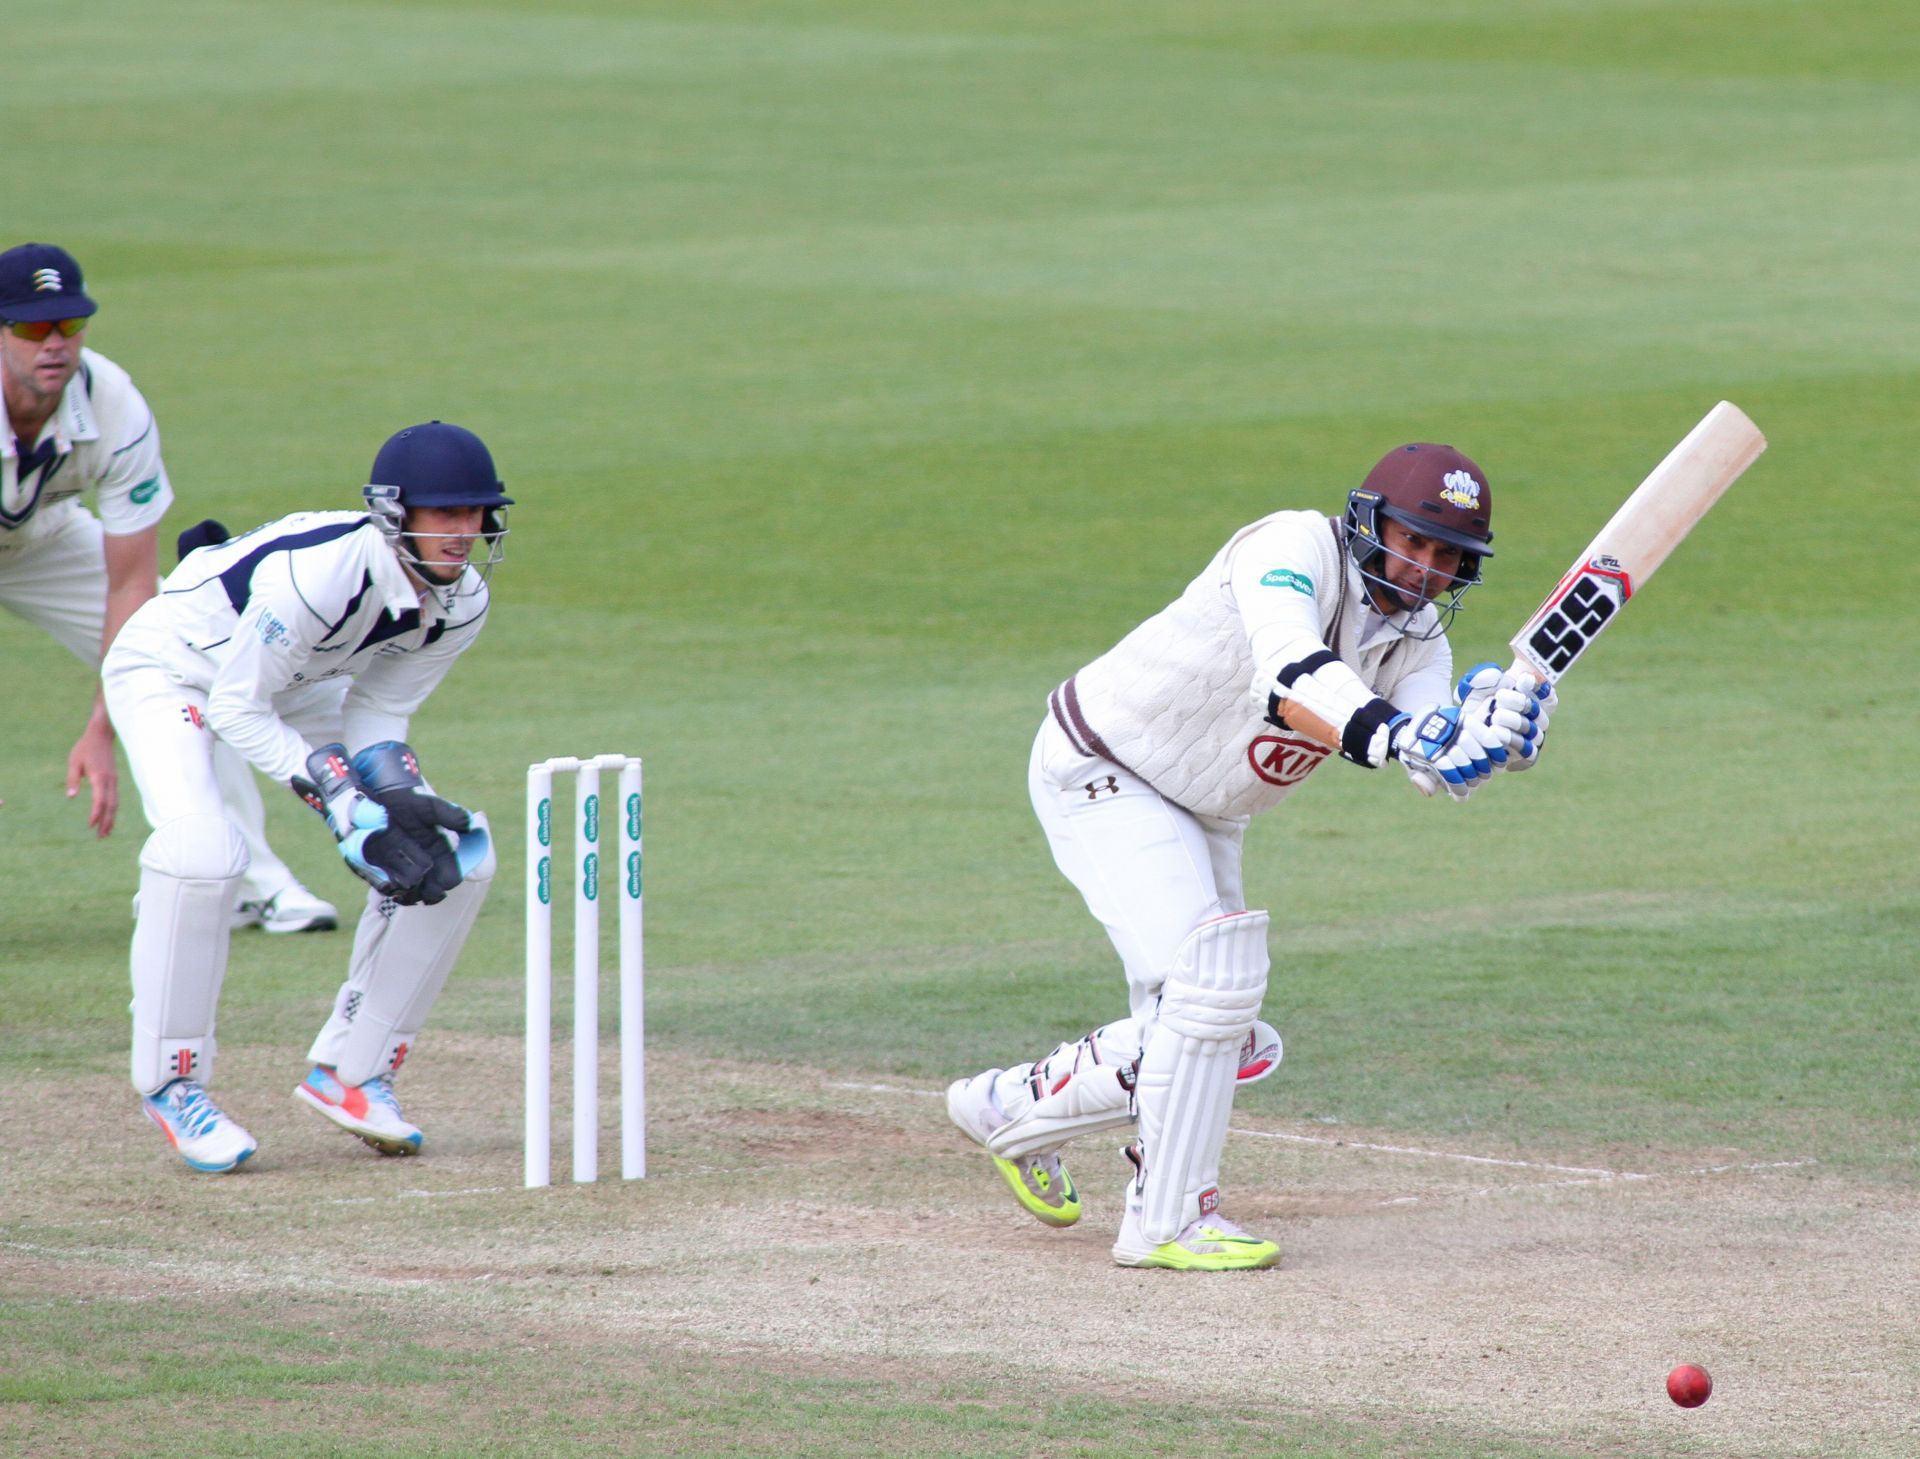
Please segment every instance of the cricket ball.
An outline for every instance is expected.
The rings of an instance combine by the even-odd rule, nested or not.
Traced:
[[[1707,1401],[1712,1391],[1712,1379],[1705,1369],[1693,1364],[1683,1364],[1674,1368],[1667,1377],[1666,1384],[1668,1395],[1675,1404],[1684,1408],[1697,1408]]]

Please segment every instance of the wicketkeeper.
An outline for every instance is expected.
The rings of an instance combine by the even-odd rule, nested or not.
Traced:
[[[1129,986],[1130,1013],[1034,1061],[956,1081],[947,1092],[950,1117],[987,1151],[1023,1208],[1052,1226],[1079,1220],[1079,1196],[1058,1155],[1069,1139],[1138,1122],[1115,1257],[1119,1265],[1216,1270],[1269,1267],[1280,1259],[1276,1243],[1246,1233],[1220,1211],[1219,1164],[1236,1087],[1269,1074],[1282,1056],[1279,1034],[1258,1018],[1268,979],[1268,913],[1244,905],[1242,839],[1251,816],[1279,804],[1332,753],[1365,769],[1397,764],[1421,793],[1464,801],[1498,772],[1536,763],[1555,699],[1529,676],[1479,664],[1456,683],[1445,629],[1491,553],[1491,493],[1478,466],[1450,446],[1412,443],[1383,457],[1336,518],[1309,511],[1279,511],[1236,532],[1180,597],[1053,691],[1031,758],[1028,789],[1058,866],[1080,891],[1120,954]]]
[[[484,819],[434,795],[406,743],[410,719],[485,625],[488,575],[503,555],[507,498],[485,445],[469,431],[436,421],[402,430],[381,447],[359,512],[298,512],[229,539],[215,523],[116,638],[102,668],[106,700],[153,830],[141,851],[138,917],[132,945],[132,1080],[150,1116],[193,1169],[231,1171],[255,1152],[257,1142],[210,1100],[217,1002],[228,956],[230,904],[247,864],[247,845],[224,816],[212,762],[215,740],[229,744],[264,774],[290,786],[323,815],[349,868],[369,885],[345,981],[308,1055],[313,1067],[294,1093],[310,1107],[387,1155],[417,1153],[423,1134],[404,1118],[391,1087],[477,916],[495,866]]]

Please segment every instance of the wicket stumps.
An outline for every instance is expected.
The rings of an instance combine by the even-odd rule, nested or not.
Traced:
[[[623,1179],[645,1177],[642,763],[637,757],[607,754],[581,759],[555,758],[529,766],[527,794],[525,1187],[542,1187],[551,1184],[552,941],[554,817],[553,776],[575,774],[574,875],[573,1181],[593,1182],[598,1174],[599,913],[601,816],[599,788],[601,769],[618,770],[619,850],[615,881],[618,891],[621,1165]]]

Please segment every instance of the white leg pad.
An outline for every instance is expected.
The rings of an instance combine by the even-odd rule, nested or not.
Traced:
[[[216,813],[176,817],[153,832],[142,847],[138,918],[131,944],[132,1017],[131,1080],[141,1094],[154,1093],[174,1078],[189,1077],[204,1083],[211,1077],[217,1004],[228,956],[231,906],[248,864],[247,844],[230,822]]]
[[[1217,1205],[1217,1172],[1234,1094],[1240,1053],[1264,998],[1269,962],[1266,941],[1269,917],[1265,911],[1248,911],[1204,922],[1183,942],[1161,992],[1157,1021],[1145,1044],[1136,1091],[1144,1162],[1140,1179],[1142,1230],[1147,1241],[1156,1245],[1172,1240],[1191,1222]]]
[[[341,1083],[352,1086],[397,1069],[415,1043],[485,900],[496,865],[490,848],[484,861],[437,905],[400,906],[370,891],[356,934],[347,981],[338,989],[334,1010],[308,1052],[310,1061],[334,1068]]]
[[[995,1083],[995,1101],[1010,1118],[987,1138],[988,1151],[1003,1159],[1015,1159],[1055,1149],[1079,1136],[1133,1123],[1133,1086],[1141,1048],[1140,1025],[1131,1018],[1104,1026],[1079,1040],[1061,1044],[1043,1059],[1005,1071]]]

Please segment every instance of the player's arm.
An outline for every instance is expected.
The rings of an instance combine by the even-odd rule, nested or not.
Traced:
[[[1389,723],[1405,717],[1392,703],[1377,695],[1329,645],[1323,620],[1324,606],[1338,596],[1345,567],[1337,553],[1317,539],[1326,534],[1323,518],[1292,514],[1261,527],[1237,543],[1229,562],[1229,587],[1247,634],[1254,667],[1251,695],[1272,723],[1318,740],[1354,763],[1372,768],[1386,762],[1390,746]]]
[[[315,748],[274,710],[273,697],[296,683],[312,668],[318,643],[326,633],[325,604],[317,611],[293,586],[287,561],[291,554],[283,552],[267,558],[252,574],[248,600],[220,654],[219,665],[208,692],[207,717],[211,730],[264,775],[286,786],[302,773]]]
[[[378,657],[357,675],[342,705],[342,722],[346,741],[350,746],[363,747],[385,741],[406,741],[412,718],[446,676],[456,658],[472,639],[472,633],[455,630],[413,652]]]
[[[157,552],[158,524],[121,535],[106,535],[103,550],[107,578],[101,657],[133,613],[156,593],[158,584]],[[90,786],[89,826],[102,838],[110,834],[116,821],[119,797],[115,739],[101,691],[97,688],[86,725],[69,754],[66,787],[68,798],[76,797],[83,780]]]
[[[1416,788],[1428,796],[1443,788],[1455,799],[1465,799],[1493,771],[1477,739],[1463,732],[1450,684],[1451,660],[1443,639],[1432,659],[1398,686],[1395,695],[1413,711],[1376,693],[1327,643],[1321,615],[1325,595],[1339,592],[1346,565],[1316,518],[1288,518],[1267,525],[1238,544],[1230,566],[1230,587],[1247,630],[1256,667],[1251,692],[1272,723],[1320,741],[1351,762],[1371,769],[1399,759]]]
[[[464,620],[414,651],[377,657],[357,676],[342,705],[342,725],[347,744],[360,747],[351,760],[351,768],[362,778],[366,793],[386,810],[393,826],[429,857],[431,869],[397,899],[433,904],[458,884],[484,854],[489,839],[485,819],[439,797],[424,779],[415,754],[405,743],[412,717],[437,688],[461,652],[473,642],[484,617],[484,599],[473,618]]]

